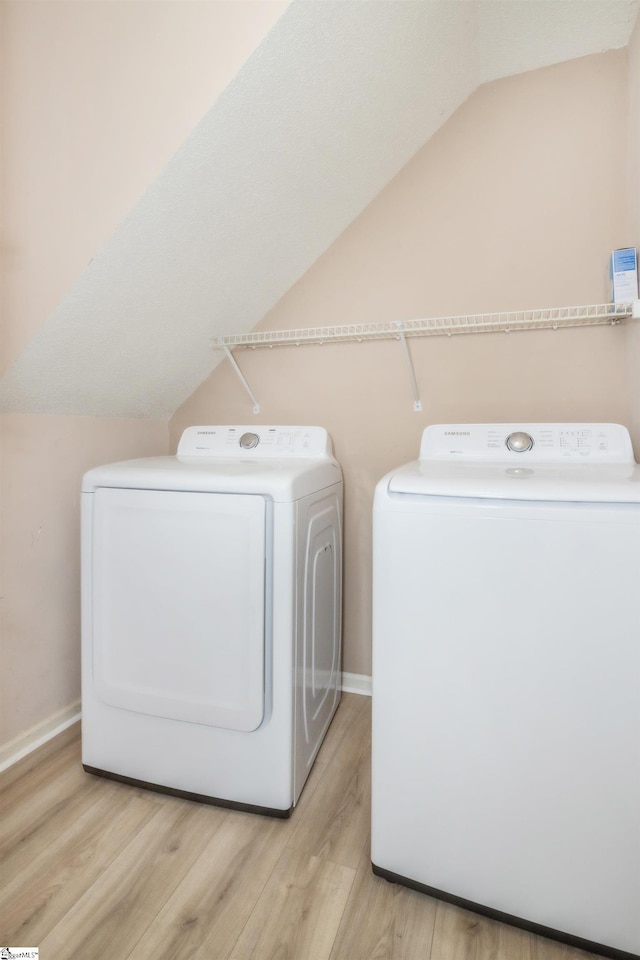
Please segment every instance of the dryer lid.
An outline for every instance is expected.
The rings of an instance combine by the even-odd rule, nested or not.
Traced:
[[[100,466],[84,474],[82,489],[87,494],[103,487],[138,489],[255,494],[267,496],[276,502],[292,502],[341,481],[342,473],[331,452],[331,442],[325,429],[318,427],[275,427],[254,425],[231,427],[189,427],[182,435],[176,456],[138,459]]]

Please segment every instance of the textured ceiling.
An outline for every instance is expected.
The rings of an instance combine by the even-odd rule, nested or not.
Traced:
[[[627,44],[640,0],[294,0],[254,54],[96,257],[1,383],[2,407],[8,412],[168,418],[220,360],[209,346],[213,336],[250,330],[459,106],[482,82]]]

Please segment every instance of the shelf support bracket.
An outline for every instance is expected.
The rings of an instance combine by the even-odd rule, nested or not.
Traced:
[[[397,323],[398,335],[403,351],[403,353],[409,376],[411,386],[414,398],[413,406],[414,412],[422,412],[422,403],[420,399],[418,387],[414,369],[407,341],[401,323]]]
[[[253,406],[253,414],[260,414],[260,407],[258,402],[250,388],[248,383],[230,350],[228,346],[222,344],[222,348],[226,356],[245,390],[252,402]]]

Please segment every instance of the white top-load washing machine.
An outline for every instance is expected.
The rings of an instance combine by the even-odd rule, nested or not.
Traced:
[[[85,474],[82,487],[82,765],[91,772],[197,799],[285,817],[294,807],[339,701],[341,683],[342,476],[325,429],[315,427],[271,426],[200,426],[185,430],[175,456],[141,459],[98,467]]]
[[[430,426],[423,434],[419,460],[389,473],[377,486],[374,503],[372,864],[375,873],[471,909],[607,956],[634,957],[640,953],[640,468],[634,462],[628,431],[617,424],[473,424]]]

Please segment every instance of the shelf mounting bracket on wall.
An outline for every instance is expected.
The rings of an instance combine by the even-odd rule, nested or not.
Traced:
[[[414,398],[413,408],[414,412],[422,412],[422,403],[420,399],[418,387],[414,369],[408,345],[406,339],[404,331],[402,327],[402,323],[397,322],[398,333],[398,337],[402,347],[405,361],[409,375],[410,382]]]
[[[226,356],[253,404],[253,414],[260,414],[260,407],[256,398],[250,388],[248,383],[234,357],[233,356],[229,347],[223,344],[222,348]]]

